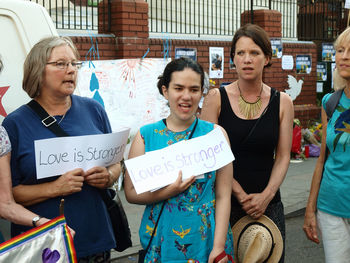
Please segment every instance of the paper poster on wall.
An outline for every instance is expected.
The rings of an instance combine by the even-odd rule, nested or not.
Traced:
[[[285,70],[292,70],[294,66],[294,60],[292,55],[283,55],[282,58],[282,69]]]
[[[332,88],[334,88],[333,85],[333,77],[334,71],[336,67],[336,63],[331,63],[331,67],[332,77],[332,83],[331,84]]]
[[[323,82],[317,82],[316,91],[318,93],[322,93],[323,91]]]
[[[345,3],[345,4],[344,8],[349,9],[350,9],[350,0],[346,0]]]
[[[296,55],[296,73],[299,74],[310,74],[311,72],[311,55]]]
[[[186,57],[190,58],[195,61],[197,60],[197,49],[195,48],[175,48],[175,59],[182,57]]]
[[[280,58],[282,57],[283,49],[282,40],[279,38],[273,38],[269,39],[271,40],[272,53],[272,57],[275,58]]]
[[[235,66],[232,59],[230,57],[229,64],[229,69],[235,69]]]
[[[326,81],[327,79],[327,63],[325,62],[318,62],[317,65],[317,81],[319,82]]]
[[[209,78],[223,78],[224,66],[224,48],[222,47],[209,47]]]
[[[334,62],[335,60],[335,51],[332,43],[322,43],[322,61],[329,62]]]
[[[79,71],[76,92],[79,95],[96,99],[104,106],[109,118],[113,131],[117,131],[124,128],[131,128],[130,135],[132,139],[141,125],[157,121],[169,115],[169,108],[167,102],[157,89],[158,76],[163,72],[165,66],[170,60],[151,58],[144,59],[103,60],[88,62],[84,62],[82,67]]]

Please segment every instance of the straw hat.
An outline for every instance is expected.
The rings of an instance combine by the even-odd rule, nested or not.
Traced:
[[[262,215],[259,219],[255,220],[249,216],[246,216],[240,219],[232,228],[234,239],[234,245],[235,261],[238,263],[261,263],[265,262],[270,263],[277,263],[281,257],[283,249],[283,240],[280,232],[278,228],[272,220],[266,216]]]

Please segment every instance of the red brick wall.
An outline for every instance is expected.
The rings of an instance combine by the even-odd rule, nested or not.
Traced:
[[[110,32],[106,32],[105,28],[102,28],[102,24],[107,23],[107,14],[102,14],[103,10],[107,10],[107,3],[105,0],[98,5],[102,6],[105,5],[105,8],[100,8],[99,19],[99,23],[101,30],[99,28],[99,33],[111,33],[115,35],[117,39],[117,49],[116,58],[129,58],[142,57],[147,50],[148,46],[149,31],[148,24],[148,4],[143,0],[111,0],[111,27]]]
[[[161,58],[164,56],[163,49],[163,40],[159,39],[150,39],[148,27],[148,4],[142,0],[111,0],[112,12],[112,16],[111,37],[97,37],[100,59],[140,58],[148,51],[147,57]],[[310,54],[312,58],[312,70],[310,74],[296,74],[295,63],[293,70],[284,71],[281,67],[281,59],[272,59],[272,67],[265,69],[263,79],[266,84],[280,91],[284,91],[288,87],[287,76],[292,75],[298,80],[302,78],[304,82],[301,94],[297,98],[294,102],[295,108],[295,117],[300,119],[301,123],[305,126],[310,119],[318,118],[320,110],[316,105],[316,72],[317,54],[316,45],[312,43],[297,42],[283,43],[283,55],[293,55],[295,61],[296,54]],[[224,47],[224,79],[214,79],[218,88],[222,82],[233,82],[237,77],[234,69],[229,69],[230,49],[231,41],[183,40],[171,39],[170,42],[171,49],[169,55],[173,59],[175,47],[197,48],[197,60],[203,67],[205,71],[209,72],[209,47]],[[273,10],[254,10],[254,22],[264,28],[268,33],[270,37],[275,38],[281,37],[281,13]],[[72,37],[78,48],[83,60],[87,52],[91,47],[91,41],[89,37]],[[245,11],[241,16],[242,25],[250,20],[250,11]],[[104,15],[100,15],[100,25]],[[107,33],[101,28],[100,33]]]
[[[85,60],[86,55],[88,60],[89,58],[90,60],[90,54],[91,54],[91,59],[94,60],[93,53],[87,53],[93,45],[95,49],[95,50],[99,52],[100,60],[103,60],[116,59],[117,55],[117,51],[116,40],[113,36],[109,37],[99,37],[93,38],[93,44],[91,41],[90,37],[86,36],[71,36],[72,41],[74,42],[79,52],[81,59],[81,60]],[[95,53],[95,58],[97,61],[97,53]]]
[[[308,123],[310,119],[318,119],[321,110],[315,105],[316,101],[316,63],[317,59],[316,50],[316,45],[312,44],[300,43],[297,42],[293,43],[283,43],[283,55],[291,55],[295,58],[297,54],[310,54],[312,58],[312,69],[310,74],[296,74],[295,63],[293,70],[282,70],[281,63],[281,59],[276,58],[272,59],[272,66],[265,69],[263,79],[266,84],[280,91],[284,91],[288,86],[287,79],[290,74],[298,80],[303,79],[304,82],[301,94],[294,100],[295,110],[295,117],[299,119],[304,127]],[[205,71],[209,72],[209,47],[224,47],[224,79],[214,79],[218,88],[222,82],[231,82],[237,79],[235,70],[229,68],[229,64],[231,41],[178,40],[173,39],[170,44],[171,48],[169,55],[174,59],[175,47],[197,48],[197,60],[203,67]],[[108,59],[116,59],[120,58],[117,54],[117,45],[114,37],[98,37],[98,46],[101,60]],[[146,57],[162,58],[164,56],[163,49],[163,40],[159,39],[149,39],[149,52]],[[89,37],[72,37],[80,52],[81,57],[83,60],[91,46],[91,41]],[[133,44],[127,39],[128,46],[124,48],[124,52],[130,52],[123,58],[141,58],[144,54],[144,50],[137,51],[138,46],[137,41],[145,41],[143,40],[135,39]],[[123,43],[123,39],[118,39],[118,44]]]
[[[254,10],[254,20],[253,22],[263,28],[268,33],[270,37],[279,38],[277,37],[282,37],[281,24],[282,23],[281,18],[281,14],[279,11],[273,10]],[[250,11],[246,11],[241,14],[241,25],[243,25],[251,21],[251,13]]]

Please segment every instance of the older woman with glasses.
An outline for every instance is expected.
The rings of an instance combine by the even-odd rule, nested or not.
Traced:
[[[68,225],[76,231],[74,241],[78,262],[108,262],[110,257],[110,249],[115,247],[115,241],[110,220],[105,206],[99,194],[99,189],[103,189],[113,184],[117,179],[120,172],[120,165],[118,164],[108,167],[95,167],[88,170],[76,169],[45,179],[37,179],[36,175],[34,145],[35,140],[45,139],[57,137],[54,133],[44,126],[39,115],[27,105],[23,105],[6,117],[3,124],[8,132],[12,146],[11,167],[14,197],[16,201],[38,215],[48,218],[53,218],[59,216],[59,207],[61,198],[65,198],[65,205],[64,212]],[[35,45],[29,53],[24,63],[23,89],[50,115],[50,119],[57,122],[64,131],[71,136],[111,133],[111,129],[109,121],[105,111],[101,105],[93,100],[73,95],[76,86],[77,76],[77,70],[80,66],[77,49],[69,38],[53,36],[42,40]],[[11,233],[14,237],[29,228],[12,223]]]

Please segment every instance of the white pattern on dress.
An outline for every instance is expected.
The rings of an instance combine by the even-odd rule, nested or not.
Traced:
[[[7,133],[4,127],[0,125],[0,157],[4,156],[6,154],[11,151],[11,144]]]

